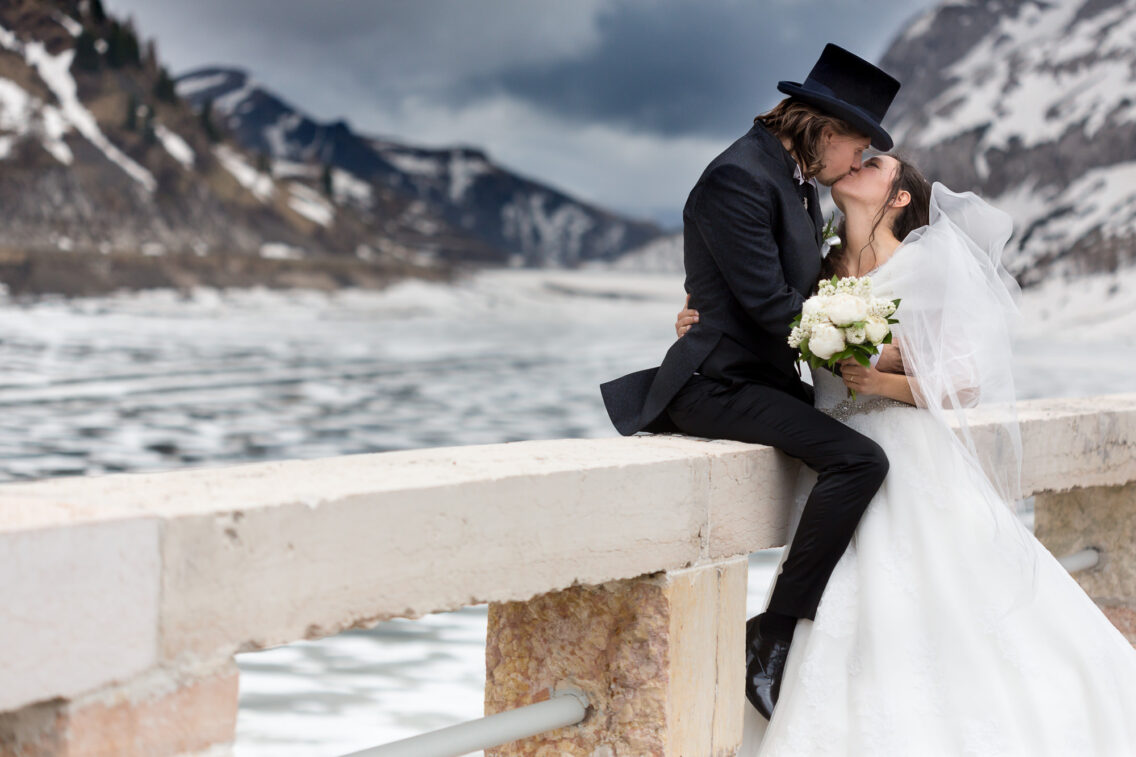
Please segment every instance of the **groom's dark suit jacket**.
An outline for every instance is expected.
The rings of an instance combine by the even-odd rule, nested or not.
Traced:
[[[629,435],[641,431],[677,431],[664,409],[694,371],[729,382],[747,381],[770,385],[812,404],[812,389],[801,380],[796,365],[796,351],[786,344],[792,319],[797,315],[819,275],[822,220],[816,190],[795,180],[795,160],[763,125],[757,124],[710,163],[692,190],[683,210],[685,282],[691,306],[699,311],[701,320],[671,346],[659,367],[642,370],[602,384],[600,389],[611,420],[620,434]],[[808,196],[808,211],[801,201]]]

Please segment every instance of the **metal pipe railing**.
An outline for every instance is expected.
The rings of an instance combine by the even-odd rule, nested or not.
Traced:
[[[1100,563],[1101,555],[1101,549],[1094,547],[1089,547],[1059,558],[1059,561],[1066,570],[1071,573],[1089,569],[1096,567]]]
[[[375,747],[352,753],[343,757],[455,757],[537,735],[547,731],[579,723],[584,719],[589,704],[587,696],[582,690],[570,687],[552,689],[548,700]]]

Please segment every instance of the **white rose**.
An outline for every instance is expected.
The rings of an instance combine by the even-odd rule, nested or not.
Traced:
[[[847,293],[839,293],[830,298],[826,308],[829,319],[837,326],[847,326],[856,322],[865,320],[868,315],[867,303],[863,299]]]
[[[867,320],[865,330],[867,338],[874,344],[879,344],[888,335],[890,328],[886,320],[876,315],[871,315]]]
[[[845,348],[845,342],[841,330],[829,324],[818,324],[812,331],[808,346],[813,355],[823,360],[827,360]]]
[[[863,327],[848,327],[843,330],[846,341],[851,344],[863,344],[867,338],[865,328]]]

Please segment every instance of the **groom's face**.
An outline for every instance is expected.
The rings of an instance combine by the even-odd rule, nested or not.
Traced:
[[[870,138],[862,135],[847,135],[831,134],[827,136],[823,160],[824,167],[816,176],[818,183],[830,186],[851,173],[860,171],[862,154],[870,147]]]

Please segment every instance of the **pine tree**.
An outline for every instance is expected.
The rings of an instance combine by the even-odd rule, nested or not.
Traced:
[[[126,65],[132,65],[135,67],[141,67],[141,51],[140,44],[132,23],[130,21],[120,26],[124,49]]]
[[[129,24],[120,24],[116,21],[112,21],[107,37],[108,46],[106,56],[108,64],[114,68],[122,68],[128,66],[140,67],[141,63],[139,44],[133,29]]]
[[[330,164],[324,163],[320,181],[321,187],[325,195],[332,198],[334,189],[333,181],[332,168]]]
[[[218,142],[220,139],[220,135],[216,127],[213,122],[212,109],[212,100],[211,98],[204,101],[200,113],[200,121],[208,139],[213,142]]]
[[[89,12],[91,20],[97,25],[101,25],[106,21],[107,17],[103,6],[101,0],[89,0]]]
[[[155,39],[151,39],[145,44],[144,53],[142,57],[143,62],[147,71],[154,71],[158,65],[156,43]]]
[[[158,100],[171,103],[177,102],[178,98],[175,84],[164,65],[159,68],[157,81],[154,86],[154,95]]]
[[[144,110],[142,131],[145,144],[152,145],[157,143],[157,137],[154,125],[154,109],[146,105],[142,105]]]
[[[258,151],[256,158],[256,170],[258,174],[271,175],[271,170],[270,163],[268,155],[262,151]]]
[[[106,37],[107,48],[106,49],[106,59],[109,66],[113,68],[119,68],[123,66],[125,53],[123,47],[123,43],[120,25],[116,22],[112,21]]]
[[[132,93],[128,98],[127,109],[124,121],[124,128],[130,131],[137,131],[138,125],[137,114],[138,116],[139,102],[137,96]]]
[[[98,52],[96,46],[97,37],[85,28],[76,39],[75,55],[71,66],[76,70],[89,71],[97,71],[101,65],[101,57]]]

